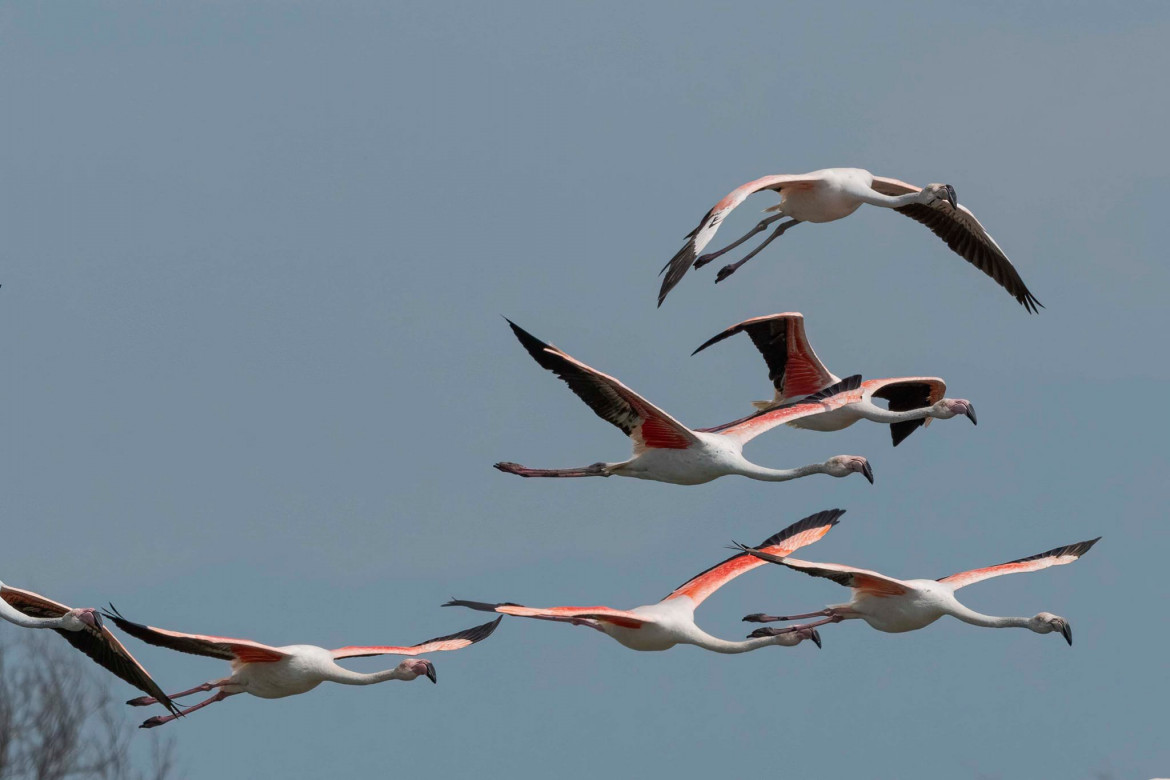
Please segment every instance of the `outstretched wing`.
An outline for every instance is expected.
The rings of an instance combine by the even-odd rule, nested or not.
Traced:
[[[125,618],[111,606],[111,612],[104,613],[105,617],[114,621],[117,626],[126,633],[150,644],[190,654],[217,658],[245,663],[262,663],[278,661],[288,656],[282,650],[248,640],[206,635],[200,635],[170,631],[136,623]]]
[[[837,523],[846,510],[834,509],[819,512],[800,520],[762,542],[757,549],[781,557],[789,555],[796,550],[819,540]],[[767,562],[747,554],[738,554],[727,559],[690,579],[666,596],[663,601],[684,596],[689,597],[696,607],[723,585],[742,574]]]
[[[956,589],[987,579],[1005,574],[1036,571],[1053,566],[1071,563],[1087,552],[1101,537],[1057,548],[1035,555],[994,566],[961,572],[940,579],[939,582],[950,584]]]
[[[788,312],[749,319],[730,327],[701,345],[692,355],[737,333],[746,332],[766,362],[775,391],[775,403],[780,404],[815,393],[839,381],[822,363],[808,342],[805,332],[803,314]]]
[[[696,228],[689,233],[683,246],[659,273],[665,275],[657,298],[660,307],[666,296],[679,282],[717,232],[719,226],[726,216],[752,194],[767,189],[782,192],[785,187],[811,186],[820,179],[807,174],[795,175],[778,175],[766,176],[740,186],[727,195],[708,211]]]
[[[955,208],[947,200],[939,200],[931,205],[914,204],[894,209],[926,226],[946,243],[950,249],[981,270],[1003,287],[1030,312],[1035,313],[1042,305],[1029,290],[1006,255],[969,209],[960,204]],[[921,191],[920,187],[894,179],[874,176],[872,186],[875,191],[894,196]]]
[[[898,580],[876,572],[838,564],[810,562],[791,558],[782,558],[762,551],[745,548],[745,552],[769,562],[786,566],[813,576],[825,578],[854,589],[870,596],[896,596],[905,594],[910,590],[905,584]]]
[[[562,379],[598,416],[616,426],[633,440],[635,453],[651,448],[684,449],[698,442],[698,438],[686,427],[614,378],[604,374],[578,361],[550,344],[544,343],[509,320],[509,324],[518,339],[536,362]]]
[[[93,627],[85,626],[81,631],[54,629],[68,642],[95,662],[126,682],[156,699],[171,711],[176,712],[177,708],[144,668],[108,629],[103,626]],[[29,617],[44,618],[56,618],[65,615],[71,608],[30,591],[5,586],[0,586],[0,599]]]
[[[411,646],[348,646],[330,651],[335,659],[372,656],[388,654],[401,655],[419,655],[434,652],[460,649],[485,639],[492,634],[502,619],[502,616],[493,621],[452,634],[436,638]]]
[[[908,411],[933,405],[944,397],[946,390],[946,384],[942,379],[935,377],[908,377],[893,379],[871,380],[865,383],[866,392],[875,397],[887,400],[890,411]],[[894,447],[899,444],[917,429],[929,425],[932,418],[927,418],[890,423],[891,431]]]
[[[569,622],[576,620],[593,620],[629,628],[640,628],[651,620],[633,612],[608,608],[603,606],[575,607],[568,606],[547,608],[532,608],[509,602],[494,604],[453,599],[441,606],[461,606],[484,611],[489,611],[513,616]]]
[[[861,399],[861,375],[854,375],[796,402],[752,415],[714,428],[700,429],[700,431],[718,433],[738,439],[744,445],[757,436],[780,425],[789,424],[810,416],[821,414],[840,408]]]

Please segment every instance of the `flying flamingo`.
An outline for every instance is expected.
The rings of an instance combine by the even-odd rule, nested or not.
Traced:
[[[798,175],[776,175],[766,176],[738,187],[717,203],[688,236],[685,245],[661,270],[665,274],[658,297],[659,306],[690,267],[700,268],[764,230],[775,221],[788,217],[760,245],[741,260],[720,270],[715,282],[722,281],[791,227],[802,222],[829,222],[849,216],[864,203],[893,209],[925,225],[959,255],[991,277],[1030,312],[1036,312],[1041,305],[1028,289],[1007,257],[971,212],[957,202],[954,188],[947,184],[929,184],[924,189],[895,179],[874,176],[868,171],[851,168],[831,168]],[[781,203],[764,210],[775,214],[762,220],[747,234],[719,251],[698,256],[713,238],[724,218],[750,195],[763,190],[773,190],[781,196]]]
[[[948,419],[961,414],[978,423],[973,406],[967,399],[943,398],[947,384],[938,377],[900,377],[865,381],[848,391],[844,404],[828,413],[795,420],[789,423],[793,427],[824,431],[839,431],[862,419],[890,424],[894,447],[920,427],[926,427],[933,418]],[[805,337],[803,314],[788,312],[749,319],[729,328],[701,345],[692,355],[739,332],[746,332],[764,358],[775,389],[774,400],[752,402],[762,414],[788,404],[842,381],[822,364]],[[718,431],[726,427],[742,423],[750,417],[703,431]],[[888,401],[889,409],[883,409],[873,402],[874,397]]]
[[[232,675],[172,695],[172,699],[219,688],[213,696],[195,705],[167,716],[155,716],[143,722],[139,728],[153,728],[239,693],[247,693],[265,699],[276,699],[307,692],[327,681],[350,685],[369,685],[391,680],[410,681],[424,675],[433,682],[438,682],[433,664],[428,660],[413,658],[402,661],[393,669],[367,674],[351,671],[337,664],[339,659],[384,655],[412,655],[459,649],[480,641],[491,635],[502,618],[453,634],[433,639],[411,646],[349,646],[334,650],[308,645],[273,647],[249,640],[175,632],[135,623],[125,618],[111,605],[105,616],[115,622],[123,631],[147,643],[186,653],[223,659],[231,662]],[[133,699],[126,703],[134,706],[147,706],[158,702],[156,696]]]
[[[628,648],[640,651],[663,651],[680,644],[691,644],[717,653],[738,654],[771,645],[794,646],[809,638],[820,647],[822,641],[814,628],[796,627],[774,631],[767,636],[740,641],[729,641],[707,634],[694,623],[694,611],[705,599],[734,578],[764,563],[748,555],[737,554],[690,579],[657,603],[628,610],[617,610],[602,606],[531,608],[511,603],[494,604],[453,599],[442,606],[459,606],[511,615],[587,626],[603,632]],[[761,543],[759,548],[783,556],[820,539],[837,523],[844,510],[836,509],[819,512],[799,521]]]
[[[74,647],[129,684],[154,697],[172,712],[178,712],[177,708],[142,666],[104,625],[100,614],[93,608],[72,609],[33,592],[12,587],[0,582],[0,617],[23,628],[54,629]]]
[[[899,580],[875,572],[837,564],[808,562],[789,558],[766,551],[739,547],[757,558],[789,567],[813,576],[824,577],[853,589],[850,603],[831,606],[819,612],[779,617],[757,613],[743,617],[743,621],[759,623],[819,617],[823,618],[804,627],[812,627],[860,617],[879,632],[898,633],[921,629],[947,614],[972,625],[994,628],[1023,627],[1043,635],[1058,630],[1071,647],[1072,641],[1071,627],[1065,618],[1046,612],[1030,617],[995,617],[976,612],[959,603],[954,594],[957,589],[994,577],[1010,573],[1035,571],[1075,561],[1098,541],[1099,537],[995,566],[957,573],[936,581],[927,579]],[[767,637],[779,629],[762,628],[752,632],[751,637]]]
[[[508,462],[495,463],[495,469],[525,477],[606,477],[614,475],[686,485],[702,484],[725,475],[736,474],[763,481],[785,481],[819,472],[839,478],[857,472],[873,483],[872,468],[863,456],[835,456],[824,462],[786,470],[771,469],[748,462],[742,455],[743,445],[761,433],[790,421],[831,411],[846,400],[837,394],[839,387],[833,386],[794,405],[778,409],[711,433],[690,429],[612,377],[590,368],[553,346],[542,342],[509,320],[510,327],[527,351],[541,366],[555,373],[600,417],[620,428],[633,441],[633,458],[617,463],[598,462],[585,467],[569,469],[532,469]]]

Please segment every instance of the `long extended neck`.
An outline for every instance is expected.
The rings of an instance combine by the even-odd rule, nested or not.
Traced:
[[[921,202],[923,197],[922,192],[913,192],[898,196],[885,195],[869,188],[870,187],[860,188],[853,193],[858,199],[868,204],[890,208],[897,208]]]
[[[956,602],[949,611],[951,615],[966,623],[979,626],[993,628],[1028,627],[1031,618],[1025,617],[1001,617],[986,615],[976,612]]]
[[[811,464],[792,469],[772,469],[755,464],[745,460],[738,473],[742,475],[756,480],[782,482],[814,474],[826,473],[825,464]]]
[[[334,663],[331,668],[324,674],[326,680],[342,684],[353,685],[371,685],[390,680],[404,679],[404,675],[396,668],[367,674],[349,670]]]
[[[687,642],[711,651],[724,654],[738,654],[752,651],[759,648],[780,643],[778,637],[760,637],[737,641],[724,640],[710,635],[696,627],[688,638]]]
[[[931,406],[903,411],[891,411],[880,407],[875,404],[868,402],[857,405],[858,409],[864,418],[871,421],[882,423],[894,423],[903,421],[916,420],[931,417]]]
[[[63,626],[64,617],[52,618],[36,618],[25,615],[0,598],[0,617],[16,625],[28,628],[59,628]]]

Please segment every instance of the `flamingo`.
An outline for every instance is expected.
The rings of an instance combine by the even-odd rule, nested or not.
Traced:
[[[458,606],[515,616],[587,626],[605,633],[627,648],[640,651],[665,651],[679,644],[691,644],[717,653],[737,654],[772,645],[795,646],[807,638],[821,646],[820,636],[814,628],[796,627],[774,631],[767,636],[740,641],[723,640],[706,633],[694,623],[694,610],[708,597],[731,580],[763,564],[761,560],[739,553],[693,577],[657,603],[620,611],[605,606],[532,608],[512,603],[495,604],[453,599],[442,606]],[[835,525],[845,510],[834,509],[819,512],[802,519],[762,542],[759,549],[772,552],[781,557],[820,539]]]
[[[659,306],[690,267],[700,268],[764,230],[774,222],[788,216],[759,246],[738,262],[726,266],[718,272],[716,282],[722,281],[794,225],[804,222],[830,222],[849,216],[864,203],[893,209],[925,225],[955,252],[991,277],[1030,312],[1037,312],[1041,304],[1029,290],[1008,258],[971,212],[957,202],[954,188],[948,184],[930,184],[923,188],[895,179],[874,176],[868,171],[852,168],[830,168],[797,175],[773,175],[760,178],[738,187],[717,203],[688,236],[684,246],[661,270],[665,274],[658,297]],[[781,203],[764,210],[774,214],[762,220],[747,234],[719,251],[698,256],[713,238],[724,218],[750,195],[763,190],[773,190],[781,196]]]
[[[147,643],[186,653],[223,659],[231,662],[232,675],[171,695],[172,699],[219,688],[213,696],[195,705],[167,716],[155,716],[143,722],[139,728],[154,728],[239,693],[247,693],[265,699],[275,699],[308,692],[326,681],[349,685],[369,685],[391,680],[411,681],[423,675],[435,683],[437,678],[433,664],[425,659],[412,658],[402,661],[395,668],[368,674],[351,671],[337,664],[339,659],[384,655],[413,655],[459,649],[483,640],[492,634],[502,618],[463,631],[409,646],[349,646],[333,650],[310,645],[269,646],[250,640],[176,632],[152,627],[129,621],[112,606],[105,616],[127,633]],[[155,696],[130,700],[126,703],[133,706],[149,706],[160,700]]]
[[[177,712],[178,708],[166,695],[145,669],[104,625],[100,613],[94,608],[70,608],[31,591],[14,588],[0,581],[0,617],[16,625],[28,628],[55,630],[74,647],[127,683],[154,697],[172,712]]]
[[[612,463],[599,462],[585,467],[569,469],[533,469],[509,462],[495,463],[496,469],[524,477],[606,477],[614,475],[686,485],[702,484],[725,475],[736,474],[763,481],[785,481],[821,472],[838,478],[861,472],[872,485],[873,473],[866,457],[837,455],[824,462],[786,470],[771,469],[751,463],[742,456],[743,445],[761,433],[789,421],[830,411],[845,401],[834,385],[793,405],[776,409],[713,433],[689,429],[614,378],[593,369],[551,345],[541,341],[508,320],[513,332],[537,363],[559,376],[597,415],[621,429],[633,442],[633,457],[627,461]]]
[[[969,400],[944,398],[946,383],[938,377],[900,377],[865,381],[848,391],[847,400],[838,408],[830,412],[791,421],[790,426],[821,431],[841,430],[862,419],[890,424],[894,447],[920,427],[925,427],[933,419],[949,419],[961,414],[978,424],[974,409]],[[803,315],[794,311],[745,320],[725,330],[700,346],[691,354],[696,354],[710,346],[740,332],[746,332],[765,359],[775,390],[775,398],[770,401],[757,401],[752,404],[762,413],[790,404],[804,396],[818,392],[841,381],[822,364],[805,336]],[[889,409],[883,409],[873,402],[874,397],[888,401]],[[743,419],[704,431],[717,431],[727,426],[739,424],[750,418]]]
[[[1071,563],[1087,552],[1101,537],[996,565],[957,573],[938,580],[921,579],[900,580],[872,571],[831,563],[816,563],[788,558],[768,551],[738,547],[757,558],[786,566],[813,576],[828,578],[853,590],[850,603],[830,606],[819,612],[779,617],[758,613],[745,616],[744,621],[761,623],[818,617],[824,618],[804,626],[811,627],[853,619],[863,619],[872,627],[883,632],[898,633],[921,629],[947,614],[969,624],[992,628],[1024,627],[1040,634],[1059,632],[1071,647],[1072,633],[1068,619],[1043,611],[1032,617],[997,617],[978,613],[961,604],[954,595],[957,589],[994,577],[1012,573],[1036,571],[1053,566]],[[761,628],[751,633],[753,637],[767,637],[779,629]]]

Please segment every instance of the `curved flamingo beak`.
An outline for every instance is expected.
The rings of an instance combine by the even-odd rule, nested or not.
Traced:
[[[874,484],[874,478],[872,468],[867,460],[863,465],[861,474],[868,480],[871,485]]]
[[[1061,633],[1067,642],[1070,647],[1072,646],[1072,636],[1071,627],[1069,623],[1065,622],[1061,628]]]
[[[977,419],[975,411],[973,405],[969,404],[967,406],[966,416],[971,420],[974,425],[977,425]]]
[[[957,197],[954,189],[950,184],[945,185],[947,194],[947,198],[953,208],[958,209]]]
[[[428,679],[430,679],[433,684],[437,684],[437,677],[434,665],[428,661],[426,664],[426,670],[425,674]]]
[[[95,627],[100,631],[104,629],[103,619],[100,613],[95,610],[92,614],[95,622]]]
[[[822,640],[819,633],[816,629],[812,629],[811,633],[810,638],[816,645],[819,649],[823,648]]]

